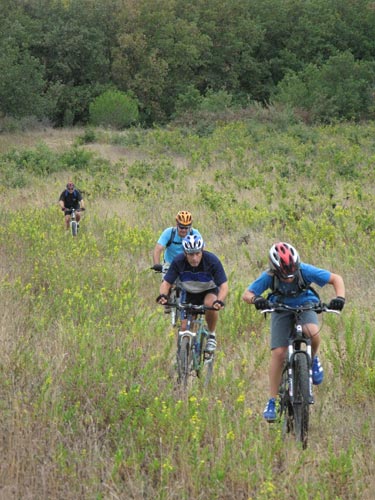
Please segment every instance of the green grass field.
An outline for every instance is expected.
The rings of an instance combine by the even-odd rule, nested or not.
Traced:
[[[208,130],[174,128],[117,132],[80,129],[0,136],[0,200],[2,208],[0,278],[0,499],[83,499],[342,500],[372,500],[375,488],[375,342],[373,331],[375,212],[375,124],[321,127],[287,124],[273,116],[265,120],[222,123]],[[322,328],[321,358],[327,378],[315,391],[315,404],[311,410],[311,429],[308,450],[302,450],[292,439],[282,440],[280,426],[266,424],[261,415],[268,396],[269,321],[240,300],[245,287],[266,267],[269,246],[280,239],[294,244],[305,261],[343,275],[347,290],[347,304],[340,318],[326,315]],[[230,293],[225,310],[220,314],[215,372],[209,391],[195,383],[186,398],[176,389],[174,370],[174,333],[161,307],[155,304],[161,276],[150,271],[152,250],[161,230],[173,224],[177,210],[189,209],[209,249],[221,257],[229,277]],[[57,200],[68,178],[83,190],[87,208],[77,239],[66,236]],[[325,301],[332,297],[333,289],[328,286],[320,292]]]

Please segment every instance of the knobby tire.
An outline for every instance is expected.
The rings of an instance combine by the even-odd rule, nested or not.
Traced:
[[[294,376],[293,380],[294,386],[294,393],[293,408],[294,418],[295,436],[297,441],[302,443],[303,448],[307,447],[309,420],[309,372],[307,356],[303,353],[297,353],[294,358]]]
[[[188,383],[188,379],[190,371],[191,354],[190,347],[190,339],[187,337],[182,337],[179,349],[178,364],[178,377],[179,381],[184,388],[186,388]]]
[[[212,377],[213,372],[213,368],[215,353],[211,354],[210,358],[205,358],[205,354],[204,352],[207,341],[207,334],[201,333],[201,342],[200,363],[200,367],[198,375],[203,382],[204,387],[207,387]]]
[[[71,228],[72,236],[77,236],[78,229],[77,224],[77,222],[76,221],[72,221],[71,224]]]
[[[279,398],[280,402],[279,409],[279,416],[282,423],[282,437],[285,438],[287,434],[293,432],[294,426],[293,409],[290,398],[289,394],[288,377],[288,370],[286,364],[283,370],[282,378],[279,390]]]
[[[170,316],[171,318],[171,325],[174,326],[176,325],[177,312],[177,308],[171,306]],[[177,299],[176,288],[174,287],[171,291],[170,295],[169,302],[174,303],[178,302],[177,301]]]

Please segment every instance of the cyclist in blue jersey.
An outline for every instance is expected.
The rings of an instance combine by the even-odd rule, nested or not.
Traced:
[[[203,304],[210,307],[214,307],[215,310],[206,310],[206,320],[209,333],[208,340],[206,346],[206,351],[212,353],[216,348],[216,327],[218,319],[218,311],[225,306],[225,302],[228,292],[228,284],[227,277],[222,264],[217,256],[210,252],[204,250],[204,243],[202,238],[197,235],[189,235],[182,240],[183,253],[174,258],[168,270],[160,287],[160,294],[156,299],[158,303],[163,304],[167,302],[169,292],[172,285],[178,277],[182,291],[181,302],[189,303],[197,305]]]
[[[320,301],[319,296],[311,286],[312,282],[321,287],[329,284],[334,287],[336,297],[329,302],[328,307],[335,310],[342,310],[345,303],[345,288],[343,278],[339,275],[302,262],[296,249],[288,243],[280,242],[272,246],[269,252],[269,258],[270,268],[249,285],[242,297],[244,301],[255,306],[259,310],[267,309],[273,302],[280,302],[292,306],[297,306]],[[263,414],[264,418],[270,422],[276,420],[276,399],[281,378],[283,365],[287,350],[289,333],[292,327],[293,314],[286,312],[273,312],[271,316],[271,359],[269,369],[270,391],[270,397]],[[313,359],[313,382],[316,386],[323,381],[324,373],[317,354],[320,342],[318,319],[317,314],[313,311],[306,311],[302,314],[303,330],[311,338]],[[267,290],[272,291],[266,299],[261,295]]]
[[[160,236],[155,246],[153,253],[153,269],[156,271],[161,271],[163,267],[161,264],[161,257],[164,251],[163,259],[165,263],[170,264],[172,261],[178,254],[183,253],[182,240],[188,235],[198,235],[200,238],[200,232],[192,227],[192,214],[188,211],[179,211],[176,216],[176,227],[169,227],[164,230]]]

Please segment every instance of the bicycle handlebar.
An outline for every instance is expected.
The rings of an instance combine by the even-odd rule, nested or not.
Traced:
[[[331,313],[339,314],[342,312],[334,309],[329,309],[327,304],[321,302],[317,303],[311,303],[303,305],[296,306],[292,306],[285,304],[276,302],[268,308],[260,311],[262,314],[273,312],[277,312],[288,311],[297,313],[301,313],[307,311],[313,311],[319,314],[324,312]]]
[[[80,208],[76,208],[72,207],[70,208],[64,207],[64,211],[69,211],[69,212],[73,211],[73,210],[77,212],[83,211],[87,210],[84,207]]]
[[[198,305],[193,304],[189,303],[167,303],[162,305],[167,306],[175,307],[179,310],[182,311],[186,311],[190,312],[194,314],[203,314],[208,310],[218,311],[219,310],[212,306]]]

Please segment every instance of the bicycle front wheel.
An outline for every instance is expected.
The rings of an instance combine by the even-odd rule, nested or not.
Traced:
[[[172,306],[171,307],[170,315],[171,321],[171,325],[174,326],[176,325],[177,313],[177,308]],[[170,293],[169,300],[170,303],[177,304],[176,288],[174,287],[173,287]]]
[[[183,386],[185,388],[187,387],[189,374],[190,370],[191,353],[190,344],[190,339],[187,337],[182,337],[178,353],[178,380]]]
[[[72,236],[76,236],[78,231],[77,222],[75,221],[71,221],[71,230]]]
[[[294,375],[293,379],[294,385],[294,391],[293,408],[294,418],[295,436],[297,441],[302,443],[304,450],[307,446],[309,419],[309,375],[308,360],[306,354],[302,353],[296,353],[294,360]]]
[[[280,419],[282,423],[282,435],[284,439],[287,434],[293,432],[294,426],[293,409],[290,398],[289,394],[289,390],[288,369],[286,364],[283,370],[281,383],[279,389],[279,400],[280,402],[278,411]]]
[[[205,388],[209,383],[212,377],[213,373],[213,367],[214,363],[215,353],[206,353],[205,348],[207,341],[207,334],[202,333],[200,337],[201,339],[201,345],[200,358],[199,369],[197,372],[197,374],[202,381]]]

